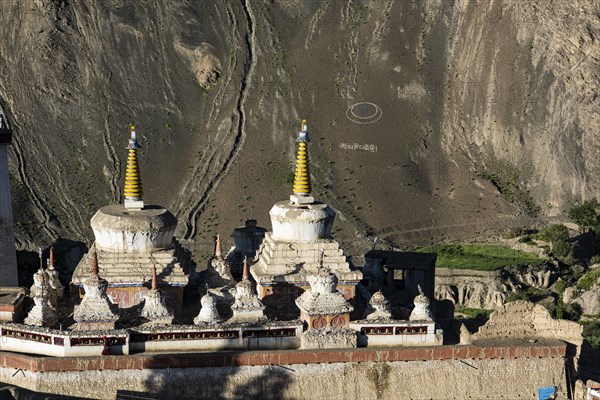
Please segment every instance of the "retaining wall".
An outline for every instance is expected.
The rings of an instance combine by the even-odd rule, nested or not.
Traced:
[[[556,386],[561,394],[566,394],[565,361],[566,345],[558,340],[535,343],[513,341],[509,343],[480,346],[448,346],[409,348],[283,351],[221,352],[212,353],[150,354],[77,358],[34,357],[0,352],[0,381],[41,392],[94,398],[113,399],[118,396],[133,395],[151,399],[188,398],[228,398],[340,399],[536,399],[539,386]]]

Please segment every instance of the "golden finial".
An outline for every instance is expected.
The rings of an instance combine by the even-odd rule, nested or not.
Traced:
[[[139,167],[137,157],[137,149],[139,148],[139,144],[137,143],[135,126],[131,124],[131,137],[127,146],[128,152],[127,164],[125,177],[124,192],[125,197],[124,202],[126,207],[139,209],[143,208],[142,194],[143,194],[140,174],[139,173]]]
[[[309,141],[307,131],[307,123],[304,118],[302,121],[302,129],[298,134],[296,141],[298,145],[296,160],[293,190],[294,195],[303,195],[308,196],[311,192],[310,174],[308,162],[307,143]]]

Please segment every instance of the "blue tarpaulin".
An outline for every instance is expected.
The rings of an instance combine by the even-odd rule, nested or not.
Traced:
[[[538,387],[538,400],[547,400],[552,399],[552,396],[555,395],[555,388],[554,386],[550,386],[548,387]]]

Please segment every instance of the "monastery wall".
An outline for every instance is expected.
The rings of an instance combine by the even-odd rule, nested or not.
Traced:
[[[0,381],[40,392],[95,398],[113,399],[120,395],[143,395],[145,399],[193,398],[252,398],[257,397],[291,399],[309,398],[314,399],[480,399],[536,399],[538,386],[557,386],[561,394],[566,398],[565,359],[566,344],[558,341],[546,341],[542,343],[515,342],[511,344],[488,346],[450,346],[425,348],[288,351],[162,355],[113,356],[81,358],[40,358],[0,352]]]

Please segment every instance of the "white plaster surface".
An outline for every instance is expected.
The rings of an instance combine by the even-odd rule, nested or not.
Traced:
[[[140,210],[127,209],[123,204],[104,206],[92,217],[91,224],[95,237],[97,246],[105,250],[117,252],[122,251],[131,251],[148,252],[172,247],[174,231],[177,225],[177,219],[165,208],[153,206]]]
[[[307,205],[293,205],[286,201],[275,203],[270,212],[274,240],[297,242],[308,242],[331,237],[331,231],[335,213],[327,204],[319,203],[315,203]]]

